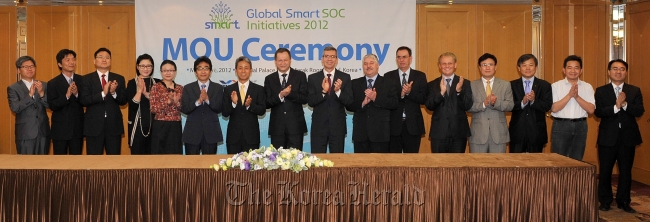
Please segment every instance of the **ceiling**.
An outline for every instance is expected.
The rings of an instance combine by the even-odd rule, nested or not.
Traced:
[[[14,0],[0,0],[0,6],[13,6],[17,5],[17,1],[24,2],[19,4],[26,6],[45,5],[56,6],[89,5],[134,5],[136,0],[101,0],[103,1],[95,0]]]
[[[15,1],[25,2],[20,4],[25,6],[36,5],[67,6],[76,5],[134,5],[136,0],[101,0],[103,1],[95,0],[14,0],[0,0],[0,6],[14,6],[16,5]],[[451,0],[453,4],[531,4],[534,0]],[[449,0],[416,0],[416,3],[421,4],[449,4]]]

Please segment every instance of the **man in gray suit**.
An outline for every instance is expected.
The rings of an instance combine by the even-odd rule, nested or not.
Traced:
[[[505,113],[507,111],[511,111],[514,105],[510,82],[494,77],[497,67],[497,59],[493,54],[485,53],[478,59],[478,63],[482,78],[471,82],[471,86],[473,101],[472,108],[468,111],[472,113],[471,130],[471,136],[469,140],[471,153],[505,153],[506,149],[506,143],[510,140]]]
[[[9,105],[12,112],[14,112],[16,117],[15,134],[17,154],[48,154],[49,150],[49,134],[50,130],[48,117],[46,113],[46,108],[48,107],[46,91],[46,83],[34,79],[36,68],[35,60],[29,56],[22,56],[15,62],[21,80],[9,86],[7,89]]]

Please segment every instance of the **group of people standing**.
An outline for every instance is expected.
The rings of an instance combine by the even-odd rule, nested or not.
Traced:
[[[76,52],[64,48],[55,56],[61,73],[47,83],[35,79],[36,61],[28,56],[21,57],[15,62],[21,80],[8,87],[9,107],[16,115],[16,146],[19,154],[47,154],[52,139],[55,154],[82,154],[82,137],[86,137],[86,154],[120,154],[124,126],[120,106],[129,103],[128,138],[132,154],[183,154],[183,143],[187,154],[216,154],[217,144],[223,140],[218,114],[229,118],[226,140],[228,154],[260,147],[259,118],[270,108],[269,135],[274,146],[301,149],[307,128],[303,108],[304,103],[313,108],[310,138],[312,153],[343,153],[346,134],[346,110],[354,112],[352,137],[355,153],[419,153],[421,135],[425,133],[421,105],[432,111],[430,130],[431,153],[464,153],[468,142],[472,153],[505,153],[508,141],[512,153],[541,152],[548,141],[545,115],[550,110],[553,117],[551,151],[581,161],[586,147],[588,114],[594,114],[601,119],[597,141],[601,175],[599,187],[600,210],[608,210],[612,201],[611,174],[614,164],[618,161],[620,174],[617,198],[618,206],[628,212],[634,211],[629,205],[629,194],[635,147],[642,142],[636,119],[645,113],[640,88],[624,83],[629,65],[621,59],[611,60],[607,67],[611,82],[594,90],[590,84],[579,79],[583,72],[581,57],[570,55],[563,62],[565,78],[552,84],[535,76],[539,62],[533,54],[523,54],[516,63],[521,77],[509,82],[495,76],[497,69],[497,57],[486,52],[476,62],[482,78],[470,82],[456,73],[457,57],[449,51],[438,56],[438,66],[442,75],[429,83],[425,73],[411,68],[412,50],[404,45],[396,50],[397,69],[379,76],[379,60],[375,54],[364,55],[362,63],[363,77],[351,79],[350,75],[337,69],[338,53],[336,47],[326,46],[322,53],[323,70],[309,75],[291,67],[291,52],[283,47],[274,52],[277,71],[266,76],[263,87],[250,81],[253,62],[243,55],[235,60],[237,83],[225,87],[210,80],[213,68],[211,60],[204,56],[197,58],[193,67],[197,80],[184,86],[175,83],[177,65],[169,59],[160,64],[161,79],[152,78],[155,68],[154,59],[146,53],[136,59],[136,77],[125,84],[124,77],[111,71],[111,51],[103,47],[94,53],[96,71],[82,76],[74,73],[76,66]],[[51,134],[46,108],[52,109]],[[185,127],[181,127],[181,113],[187,115]],[[506,121],[506,112],[512,112],[510,124]],[[467,113],[473,114],[470,125]]]

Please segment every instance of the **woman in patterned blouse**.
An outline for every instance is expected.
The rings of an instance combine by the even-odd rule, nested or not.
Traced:
[[[155,115],[152,127],[152,154],[183,154],[181,135],[182,137],[181,114],[181,105],[180,100],[183,90],[183,86],[175,83],[174,80],[176,76],[176,64],[170,60],[164,60],[160,68],[163,80],[152,87],[150,99],[151,101],[151,112]]]

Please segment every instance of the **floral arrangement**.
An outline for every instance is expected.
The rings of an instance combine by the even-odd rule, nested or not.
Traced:
[[[264,147],[246,152],[241,152],[230,158],[220,160],[218,164],[214,164],[209,167],[217,171],[221,170],[225,171],[229,169],[239,168],[241,170],[253,171],[262,169],[271,170],[279,169],[284,170],[290,170],[297,173],[303,170],[307,170],[312,167],[333,167],[334,163],[328,160],[322,160],[315,156],[309,153],[303,152],[295,148],[285,149],[281,147],[277,149],[272,146]]]

